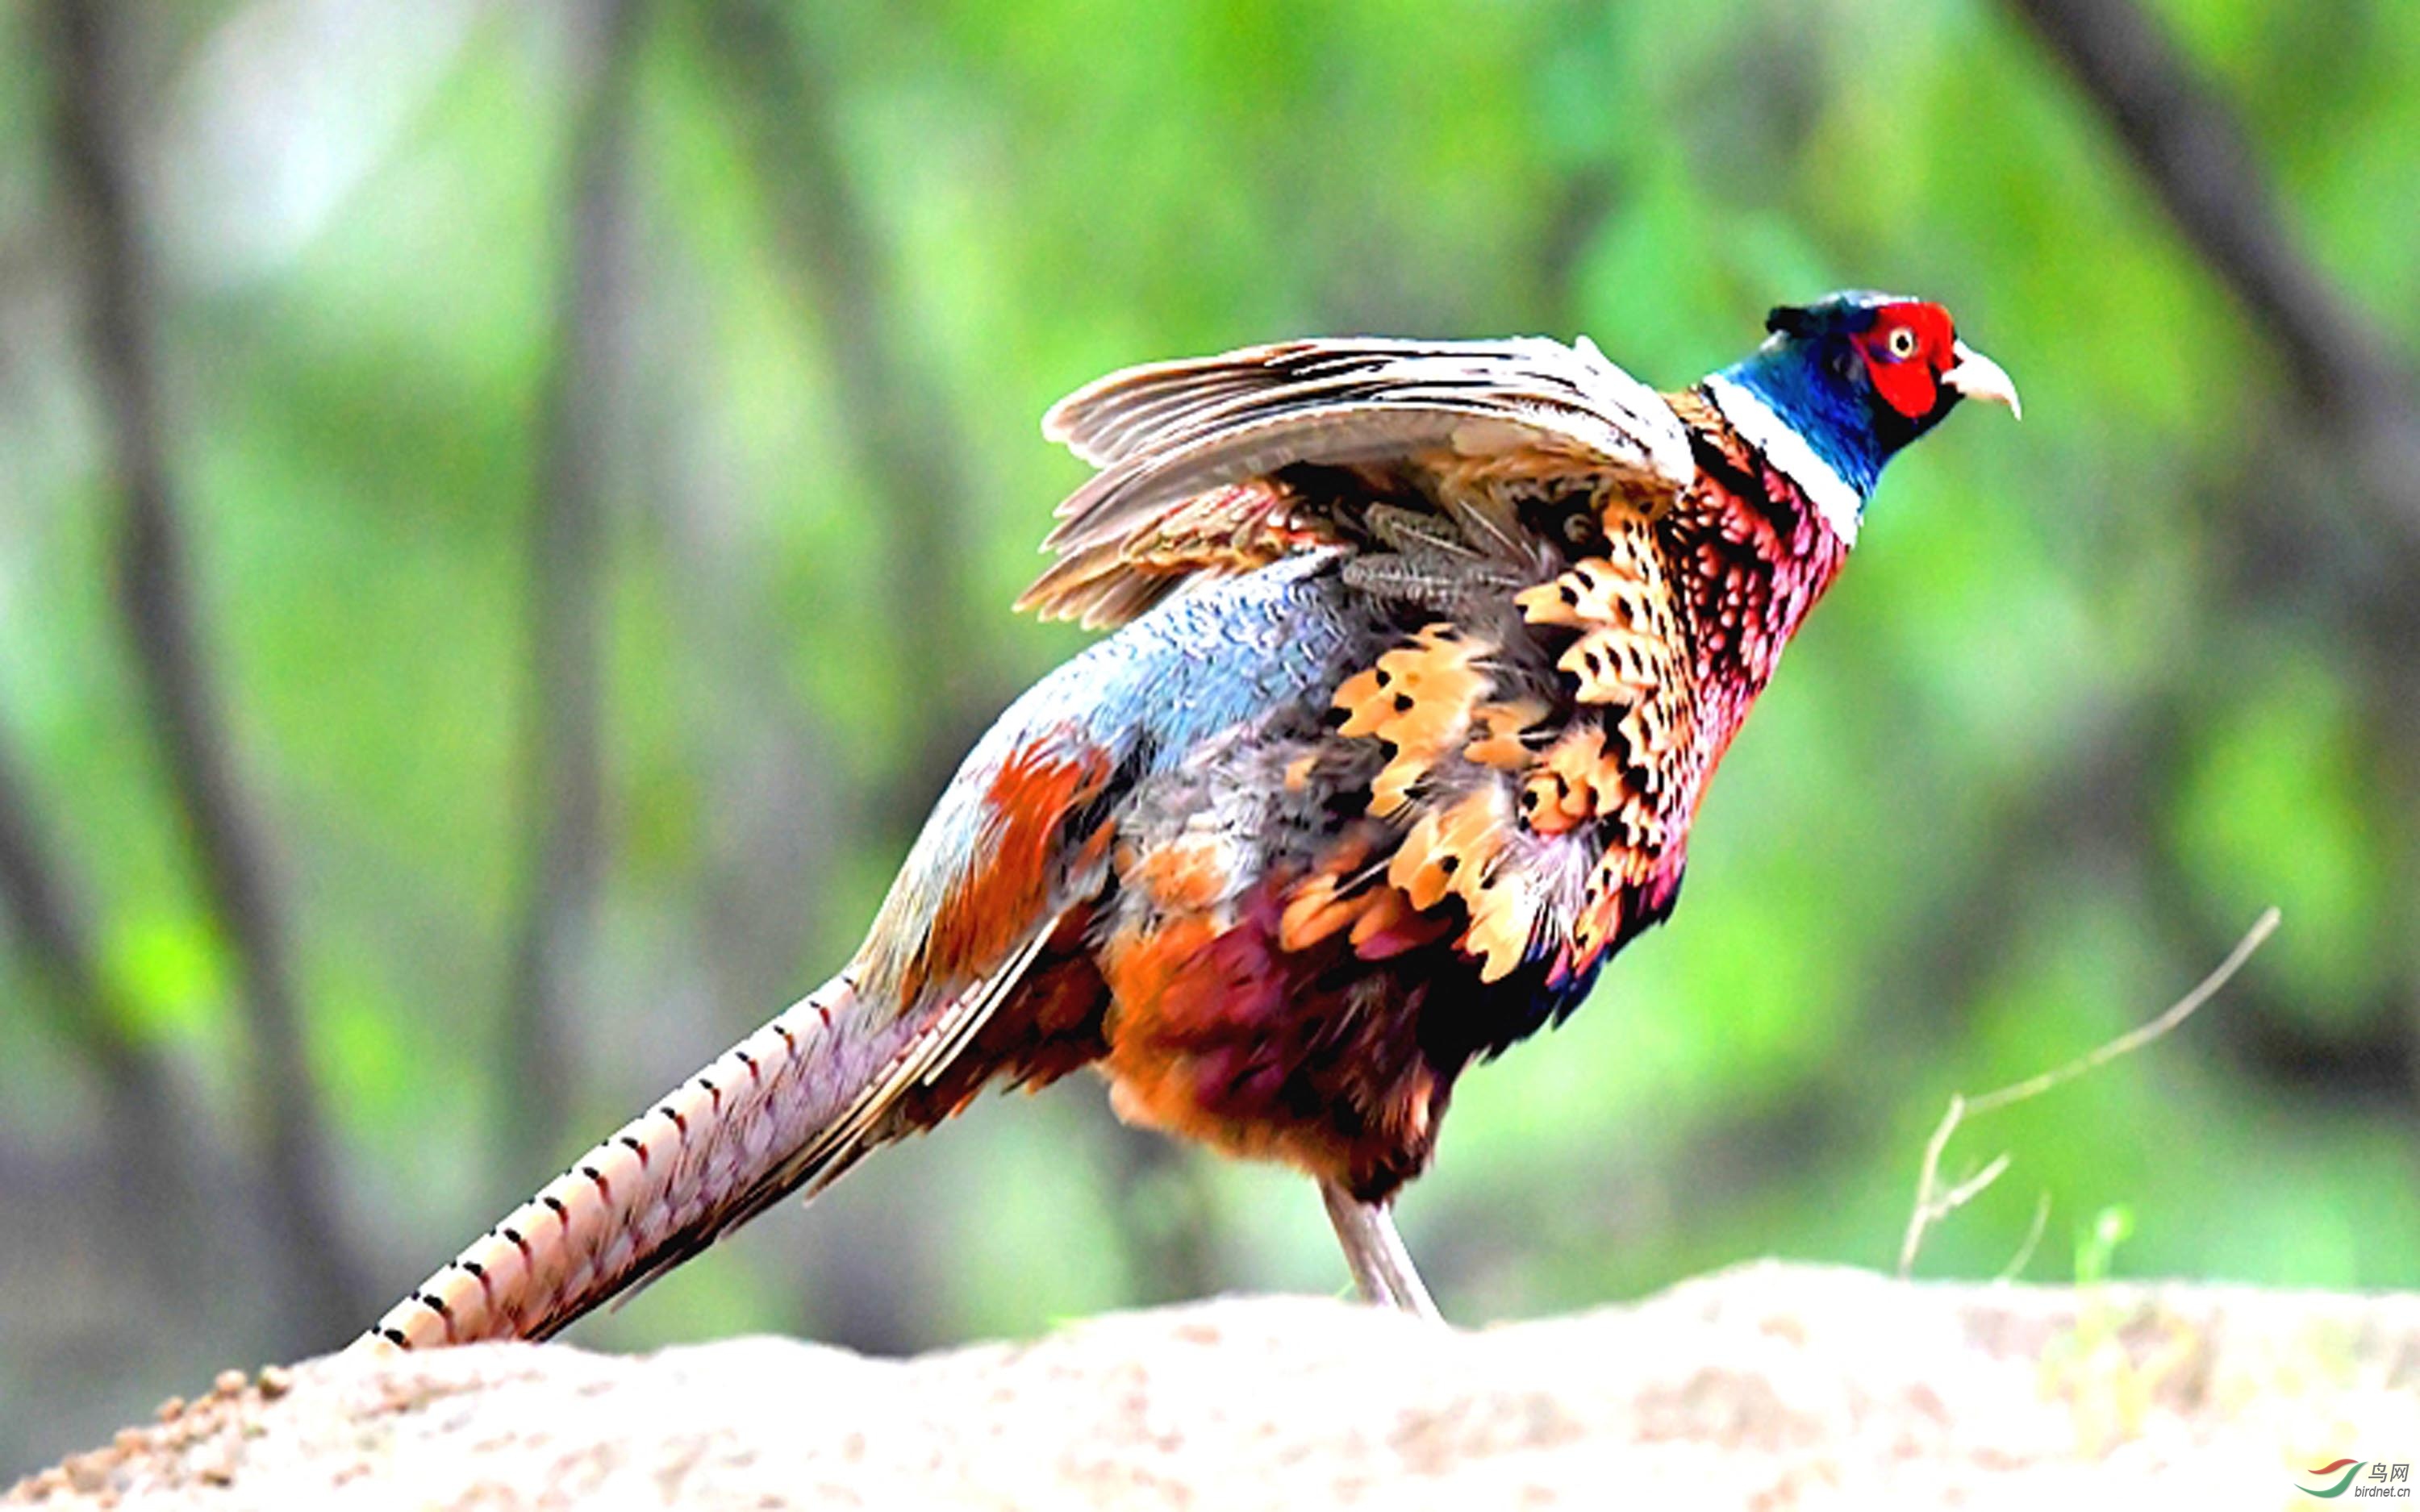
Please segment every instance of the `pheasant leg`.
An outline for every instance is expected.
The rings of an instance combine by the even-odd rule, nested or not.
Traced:
[[[1357,1288],[1368,1302],[1435,1321],[1438,1313],[1394,1224],[1388,1205],[1359,1202],[1341,1184],[1321,1182],[1322,1198]]]

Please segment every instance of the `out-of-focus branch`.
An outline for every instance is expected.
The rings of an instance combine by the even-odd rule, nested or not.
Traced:
[[[0,905],[20,946],[57,1008],[57,1031],[100,1075],[111,1097],[115,1118],[165,1105],[171,1099],[171,1078],[157,1054],[125,1031],[123,1013],[112,1003],[81,921],[73,915],[58,871],[35,832],[24,787],[11,755],[0,750]]]
[[[110,989],[68,893],[63,872],[41,843],[13,757],[0,749],[0,909],[43,991],[36,997],[54,1010],[59,1037],[99,1078],[118,1214],[160,1285],[170,1286],[195,1250],[193,1226],[208,1219],[194,1200],[195,1126],[164,1057],[127,1030],[127,1014]]]
[[[554,351],[541,398],[541,447],[530,515],[524,733],[519,813],[525,827],[521,909],[514,939],[504,1015],[503,1165],[516,1186],[558,1153],[574,1073],[563,1027],[570,987],[586,949],[601,860],[600,643],[605,528],[600,496],[619,381],[629,270],[628,144],[644,8],[637,0],[602,0],[568,10],[577,71],[562,269],[555,294]]]
[[[284,931],[262,845],[239,785],[199,645],[165,450],[152,346],[151,276],[131,203],[122,106],[129,82],[108,29],[124,12],[95,0],[52,0],[46,8],[55,104],[54,133],[59,199],[81,233],[86,342],[108,461],[124,501],[115,566],[116,597],[204,899],[234,958],[252,1050],[250,1100],[263,1123],[269,1221],[284,1265],[285,1308],[297,1348],[324,1347],[343,1339],[365,1315],[371,1293],[337,1197],[337,1180],[284,958]]]
[[[2420,568],[2420,376],[2298,250],[2257,158],[2230,112],[2133,0],[2009,0],[2066,64],[2089,100],[2102,113],[2173,219],[2211,269],[2283,351],[2326,451],[2335,457],[2375,545],[2362,541],[2347,580],[2328,584],[2328,594],[2358,626],[2357,640],[2374,649],[2357,671],[2373,684],[2390,745],[2404,744],[2420,725],[2420,672],[2403,650],[2420,631],[2420,598],[2410,592],[2411,574]],[[2397,779],[2408,801],[2415,778],[2407,765]]]
[[[2410,539],[2420,545],[2420,388],[2412,370],[2295,247],[2266,176],[2231,112],[2197,78],[2152,21],[2129,0],[2009,0],[2069,67],[2084,92],[2109,122],[2172,218],[2214,272],[2284,352],[2302,393],[2347,448],[2355,473]]]
[[[970,600],[966,532],[974,492],[964,468],[970,450],[942,393],[917,373],[902,336],[912,325],[838,137],[837,103],[818,54],[789,19],[792,10],[759,0],[724,0],[708,22],[721,67],[735,83],[735,103],[774,208],[835,374],[836,435],[879,494],[892,602],[899,607],[886,632],[898,642],[898,673],[928,710],[924,746],[939,764],[905,772],[884,807],[903,829],[917,820],[973,735],[996,711],[1002,690],[960,608]]]

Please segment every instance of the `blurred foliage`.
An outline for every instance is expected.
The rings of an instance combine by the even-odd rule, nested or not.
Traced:
[[[602,247],[577,235],[582,5],[181,0],[111,8],[137,224],[157,267],[158,375],[206,661],[276,887],[347,1218],[381,1289],[401,1290],[547,1175],[499,1158],[526,1091],[504,1075],[510,956],[531,892],[522,745],[550,686],[529,652],[531,514],[550,473],[547,389],[577,319],[604,322],[607,376],[565,396],[591,415],[599,543],[600,871],[559,1022],[565,1157],[833,967],[976,722],[1082,639],[1009,615],[1052,502],[1082,471],[1033,433],[1051,398],[1117,364],[1310,331],[1592,333],[1618,363],[1673,386],[1742,350],[1769,303],[1850,285],[1937,297],[2024,387],[2028,420],[1967,415],[1892,469],[1853,564],[1739,742],[1697,830],[1687,907],[1621,958],[1571,1026],[1472,1073],[1404,1224],[1450,1314],[1467,1321],[1589,1304],[1761,1253],[1887,1265],[1944,1102],[2057,1064],[2159,1011],[2273,901],[2286,925],[2233,989],[2172,1040],[1962,1133],[1951,1164],[2011,1152],[2013,1173],[1928,1241],[1922,1273],[1991,1276],[2022,1245],[2044,1193],[2054,1237],[2128,1213],[2121,1270],[2326,1287],[2420,1286],[2417,646],[2345,606],[2386,551],[2270,346],[2168,224],[2098,116],[2018,20],[1991,5],[1197,0],[641,5],[620,161],[628,213]],[[201,896],[112,595],[119,491],[82,330],[85,270],[62,225],[39,6],[0,10],[0,731],[57,880],[85,919],[116,1030],[170,1068],[201,1220],[111,1179],[113,1109],[55,992],[21,948],[0,960],[0,1468],[24,1469],[231,1364],[342,1341],[287,1314],[258,1251],[263,1184],[235,959]],[[781,1212],[576,1336],[614,1348],[766,1327],[900,1350],[1171,1295],[1164,1257],[1189,1245],[1217,1287],[1336,1289],[1342,1281],[1316,1201],[1297,1178],[1133,1147],[1083,1079],[880,1157],[805,1215]],[[2154,17],[2243,120],[2309,256],[2400,353],[2420,349],[2420,8],[2360,0],[2161,0]],[[603,301],[563,299],[576,255],[613,259]],[[2032,1273],[2071,1278],[2054,1240]]]

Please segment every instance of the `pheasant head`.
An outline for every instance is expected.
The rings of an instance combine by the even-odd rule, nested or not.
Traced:
[[[1754,353],[1706,379],[1706,389],[1734,426],[1797,483],[1844,541],[1854,541],[1864,506],[1886,460],[1938,423],[1963,398],[1993,399],[2021,413],[2015,386],[2001,366],[1959,340],[1949,314],[1937,304],[1897,296],[1858,291],[1837,293],[1808,305],[1775,308],[1767,316],[1768,338]]]

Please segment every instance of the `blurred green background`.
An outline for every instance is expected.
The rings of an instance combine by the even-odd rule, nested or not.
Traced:
[[[2285,929],[2214,1007],[2155,1048],[1959,1134],[1948,1175],[2006,1150],[2012,1172],[1929,1239],[1920,1274],[1992,1276],[2049,1209],[2029,1277],[2072,1279],[2078,1231],[2113,1206],[2133,1215],[2115,1270],[2328,1288],[2419,1286],[2420,430],[2406,384],[2420,340],[2420,8],[2377,0],[1618,5],[1543,0],[487,3],[476,0],[28,0],[0,12],[0,1468],[28,1470],[233,1365],[332,1349],[582,1147],[838,964],[958,753],[1001,703],[1084,639],[1010,615],[1053,502],[1083,471],[1034,431],[1050,399],[1113,365],[1305,332],[1592,334],[1626,368],[1672,387],[1745,349],[1768,303],[1863,285],[1938,298],[2024,387],[2028,418],[1966,414],[1891,470],[1852,565],[1737,746],[1697,831],[1687,906],[1622,956],[1573,1025],[1471,1074],[1404,1225],[1449,1313],[1467,1322],[1590,1305],[1761,1254],[1892,1264],[1924,1140],[1948,1099],[2049,1067],[2159,1011],[2273,902]],[[880,1156],[806,1214],[787,1207],[574,1338],[615,1350],[768,1328],[900,1351],[1219,1288],[1339,1290],[1343,1276],[1310,1186],[1120,1130],[1087,1077]],[[2226,132],[2179,177],[2146,124],[2069,62],[2058,17],[2134,27]]]

